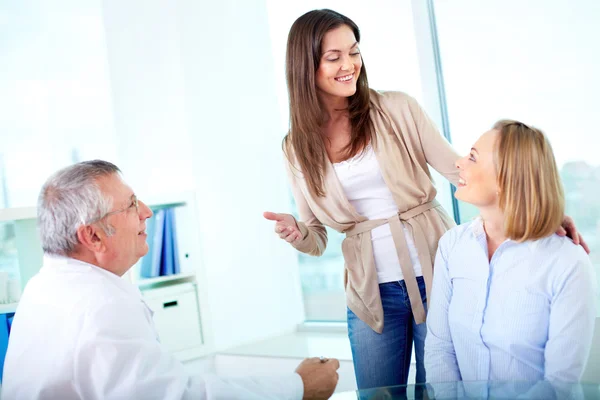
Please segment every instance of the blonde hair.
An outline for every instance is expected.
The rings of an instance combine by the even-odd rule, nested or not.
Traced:
[[[539,239],[555,233],[560,226],[564,217],[564,192],[552,148],[547,138],[540,130],[512,120],[500,120],[492,127],[500,132],[495,151],[495,163],[498,176],[499,194],[499,205],[505,216],[505,233],[507,237],[518,242]]]

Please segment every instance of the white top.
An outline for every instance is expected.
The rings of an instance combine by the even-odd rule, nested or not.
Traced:
[[[299,375],[294,373],[268,378],[246,378],[224,379],[213,375],[189,376],[181,363],[158,342],[151,311],[144,302],[139,289],[126,280],[98,267],[72,259],[45,255],[42,270],[29,281],[19,304],[13,323],[5,362],[2,399],[229,399],[301,399],[303,395],[303,383]]]
[[[357,213],[371,220],[389,218],[398,213],[398,207],[394,200],[391,192],[386,185],[373,149],[370,143],[362,152],[348,160],[333,164],[335,171],[347,198],[355,209]],[[389,223],[375,228],[371,232],[374,259],[379,283],[398,281],[404,279],[389,226]],[[422,276],[421,266],[418,257],[418,253],[409,230],[403,225],[410,256],[416,276]]]

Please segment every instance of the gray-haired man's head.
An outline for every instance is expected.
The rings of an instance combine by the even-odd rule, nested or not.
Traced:
[[[59,171],[50,177],[42,187],[38,200],[38,225],[43,251],[50,254],[67,255],[73,252],[78,244],[77,231],[78,227],[104,215],[110,211],[112,206],[112,198],[103,194],[97,182],[99,178],[120,173],[119,168],[110,162],[99,160],[94,160],[74,164]],[[112,228],[100,220],[99,223],[108,235],[112,234]]]

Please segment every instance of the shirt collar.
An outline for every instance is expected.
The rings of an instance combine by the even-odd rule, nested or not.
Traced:
[[[482,217],[478,215],[472,222],[471,225],[471,229],[475,238],[477,239],[484,235],[485,238],[485,230],[484,230]]]
[[[44,254],[43,259],[43,268],[47,268],[58,269],[90,273],[101,276],[119,289],[128,294],[137,298],[142,299],[141,293],[138,287],[134,285],[126,279],[95,265],[76,259],[58,255],[48,254]]]
[[[482,218],[479,214],[473,221],[471,225],[471,229],[473,233],[475,239],[482,243],[486,243],[486,252],[487,250],[487,240]],[[525,242],[530,251],[534,251],[538,245],[539,240],[529,240]],[[503,245],[506,243],[517,243],[508,237],[502,244]]]
[[[473,221],[472,225],[471,223],[471,228],[475,238],[479,238],[483,235],[483,238],[487,240],[482,218],[479,214]],[[509,238],[507,238],[502,244],[509,242],[513,242],[513,240]]]

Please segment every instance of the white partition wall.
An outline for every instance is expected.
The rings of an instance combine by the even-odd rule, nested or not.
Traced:
[[[186,113],[194,152],[193,163],[199,202],[199,213],[204,224],[202,229],[213,324],[217,348],[226,348],[234,344],[266,337],[295,329],[296,325],[305,319],[298,275],[297,253],[273,233],[273,223],[264,219],[262,213],[268,210],[289,212],[288,190],[280,144],[282,134],[279,125],[266,6],[264,0],[244,2],[230,0],[210,3],[185,0],[180,3],[179,16],[182,56],[185,77]]]
[[[200,289],[209,300],[210,326],[216,350],[293,330],[304,318],[297,268],[297,255],[273,234],[273,225],[262,217],[263,210],[289,211],[287,185],[279,143],[281,137],[266,13],[264,1],[243,2],[149,1],[116,2],[103,1],[109,70],[113,88],[113,98],[119,157],[125,174],[137,191],[148,194],[195,188],[206,280],[198,283]]]

